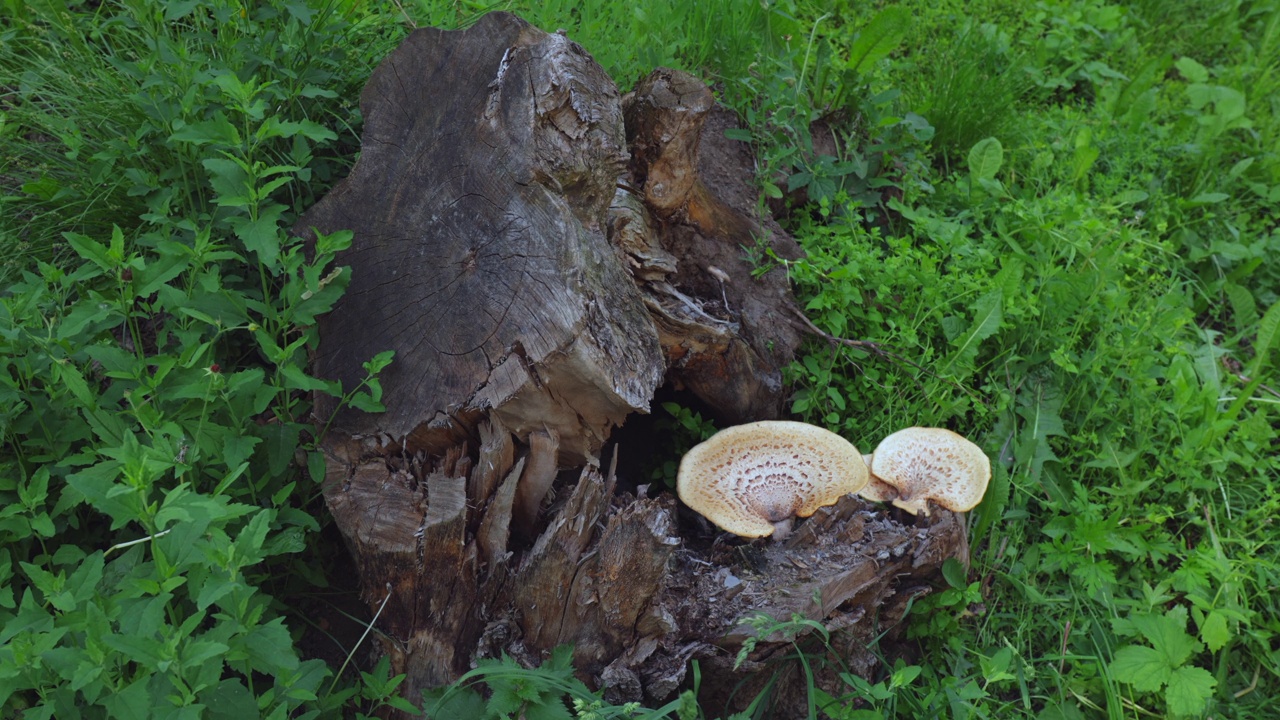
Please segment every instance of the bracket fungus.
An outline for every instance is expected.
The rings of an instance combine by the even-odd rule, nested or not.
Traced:
[[[816,426],[790,421],[762,421],[724,429],[685,454],[678,471],[677,492],[684,503],[723,530],[745,537],[764,537],[772,534],[777,541],[789,535],[793,516],[808,517],[821,507],[836,503],[841,496],[858,491],[867,483],[869,473],[860,451],[841,436]]]
[[[882,481],[872,473],[869,477],[867,484],[856,493],[861,497],[872,502],[890,502],[898,497],[897,489],[893,486]],[[874,460],[874,454],[864,454],[863,459],[868,468],[872,468]]]
[[[871,482],[878,488],[877,495],[914,515],[922,512],[929,516],[929,500],[954,512],[970,511],[984,496],[991,474],[989,457],[975,444],[948,429],[912,427],[895,432],[883,440],[872,453]],[[892,493],[884,490],[881,486],[891,486]]]

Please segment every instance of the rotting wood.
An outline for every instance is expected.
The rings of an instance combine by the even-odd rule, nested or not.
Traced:
[[[962,522],[945,511],[917,527],[850,497],[804,521],[787,543],[747,543],[715,535],[664,491],[648,497],[628,467],[601,470],[601,455],[619,463],[609,433],[631,413],[645,412],[660,382],[691,389],[726,423],[777,417],[786,394],[780,376],[800,341],[786,275],[778,269],[757,277],[742,248],[761,243],[780,257],[796,257],[799,249],[769,218],[755,216],[750,149],[723,136],[732,119],[694,77],[659,69],[627,101],[626,129],[618,90],[583,50],[560,34],[545,34],[511,15],[496,12],[465,31],[418,30],[381,64],[361,96],[365,124],[362,155],[351,175],[301,220],[299,232],[354,230],[353,247],[341,259],[355,269],[346,298],[322,323],[316,372],[350,387],[362,377],[361,361],[383,349],[396,349],[396,361],[383,376],[385,415],[343,411],[322,443],[327,459],[324,496],[357,564],[365,600],[372,608],[387,600],[378,624],[380,642],[408,698],[460,676],[476,659],[505,653],[532,666],[559,644],[573,643],[575,667],[589,683],[608,686],[609,699],[662,702],[686,683],[690,659],[701,661],[707,703],[720,702],[743,677],[765,677],[781,638],[763,638],[740,670],[731,661],[750,631],[741,620],[754,611],[785,620],[794,612],[833,628],[861,673],[875,666],[865,642],[905,613],[904,592],[922,592],[943,562],[966,547]],[[627,447],[632,458],[653,449]]]
[[[780,257],[798,257],[798,247],[780,228],[755,214],[750,182],[752,167],[740,144],[724,138],[728,113],[714,104],[710,90],[690,74],[661,67],[646,77],[624,101],[628,140],[632,151],[627,183],[620,186],[610,215],[614,241],[623,251],[655,323],[669,364],[669,380],[694,392],[726,424],[779,417],[784,398],[781,370],[793,357],[801,337],[790,322],[779,321],[796,309],[785,273],[777,270],[758,275],[746,254],[767,247]]]
[[[492,415],[520,439],[537,429],[556,430],[567,461],[593,457],[611,429],[632,412],[644,410],[665,369],[653,324],[604,235],[606,211],[626,159],[619,93],[598,65],[563,35],[544,33],[509,15],[492,14],[465,31],[416,30],[376,70],[360,96],[365,120],[361,157],[350,175],[299,221],[301,232],[353,229],[353,245],[339,260],[357,267],[345,296],[320,323],[322,342],[316,357],[316,373],[354,388],[364,374],[362,363],[375,352],[392,348],[397,356],[383,375],[385,414],[340,411],[333,427],[348,434],[386,434],[416,449],[450,444],[455,432],[471,435],[475,424]]]

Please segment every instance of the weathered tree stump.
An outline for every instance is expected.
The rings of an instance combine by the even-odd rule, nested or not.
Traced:
[[[395,362],[383,375],[385,415],[339,410],[325,439],[324,497],[357,563],[364,599],[375,610],[394,673],[407,672],[406,698],[456,678],[480,658],[506,653],[535,664],[552,648],[570,642],[583,679],[607,686],[612,699],[663,700],[682,687],[691,658],[701,660],[709,699],[762,666],[783,639],[762,638],[742,670],[731,662],[748,631],[741,618],[757,610],[785,620],[793,613],[843,629],[856,670],[869,671],[874,661],[862,643],[903,616],[905,598],[925,587],[942,562],[965,548],[963,525],[944,510],[926,527],[905,526],[851,497],[809,519],[784,545],[720,538],[665,491],[651,497],[628,476],[627,463],[650,449],[605,447],[614,428],[647,406],[663,381],[690,390],[726,423],[778,416],[785,396],[780,373],[800,342],[785,273],[753,277],[742,247],[764,242],[785,258],[800,251],[768,218],[755,218],[749,148],[723,138],[730,115],[717,110],[707,87],[681,72],[658,70],[625,100],[588,54],[561,34],[545,34],[510,14],[494,13],[464,31],[417,30],[377,68],[360,98],[365,122],[361,157],[351,174],[301,220],[298,232],[354,230],[353,246],[340,260],[354,269],[347,296],[322,322],[316,373],[351,387],[363,377],[362,361],[385,348],[396,350]],[[319,404],[318,416],[327,420],[334,407]]]

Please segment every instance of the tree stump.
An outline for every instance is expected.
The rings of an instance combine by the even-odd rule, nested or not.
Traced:
[[[764,243],[785,258],[800,250],[770,219],[755,217],[749,148],[723,137],[732,116],[716,108],[708,88],[684,73],[659,69],[625,99],[588,54],[561,34],[547,34],[508,14],[494,12],[464,31],[417,30],[377,68],[360,97],[365,123],[361,156],[352,173],[299,222],[299,234],[354,230],[353,246],[340,259],[354,271],[347,295],[321,323],[316,373],[351,387],[363,377],[362,362],[385,348],[397,353],[383,377],[385,414],[340,410],[322,444],[327,460],[324,496],[357,564],[364,599],[379,615],[382,644],[407,698],[418,704],[421,690],[453,681],[480,658],[505,653],[534,665],[554,647],[571,642],[578,672],[618,700],[662,701],[683,686],[691,659],[701,660],[706,697],[727,702],[727,690],[785,645],[782,637],[761,638],[742,669],[731,661],[750,631],[741,620],[754,611],[787,620],[794,613],[842,630],[854,668],[866,674],[875,664],[864,643],[905,614],[906,599],[925,590],[943,561],[966,548],[962,522],[943,510],[929,526],[911,527],[851,497],[809,519],[786,543],[745,543],[718,535],[667,492],[645,492],[626,463],[647,448],[606,446],[612,431],[634,413],[644,413],[663,382],[690,390],[726,423],[776,417],[786,396],[780,373],[801,341],[786,275],[775,271],[756,278],[742,248]],[[328,420],[334,406],[318,403],[317,418]]]

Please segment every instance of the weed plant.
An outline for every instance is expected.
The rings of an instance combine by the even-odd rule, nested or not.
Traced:
[[[348,161],[325,158],[339,144],[353,148],[349,97],[385,47],[375,22],[339,3],[157,3],[123,1],[86,6],[4,5],[0,84],[4,88],[3,159],[6,249],[24,249],[0,300],[0,695],[6,716],[74,718],[80,717],[313,716],[360,692],[364,708],[397,702],[377,684],[326,692],[327,666],[299,655],[281,602],[269,592],[290,576],[317,577],[296,559],[319,528],[313,509],[324,461],[314,451],[308,392],[323,392],[368,409],[378,408],[376,374],[389,358],[373,358],[363,385],[344,389],[307,375],[307,352],[315,346],[314,318],[330,308],[348,281],[349,270],[332,266],[350,234],[321,237],[307,253],[287,229]],[[364,36],[366,56],[348,52]]]
[[[970,20],[948,41],[942,41],[934,51],[938,56],[929,73],[920,73],[921,82],[910,89],[911,102],[935,129],[930,147],[946,171],[962,160],[976,143],[987,136],[1008,142],[1017,123],[1019,103],[1033,87],[1033,79],[1026,69],[1022,58],[1013,54],[1008,36],[995,26]]]
[[[795,413],[867,447],[904,425],[946,425],[978,441],[994,460],[989,497],[970,515],[971,567],[949,562],[939,587],[914,601],[903,643],[877,646],[885,665],[869,679],[846,673],[825,632],[813,632],[778,667],[810,679],[809,716],[858,720],[900,717],[1000,718],[1277,717],[1280,694],[1280,587],[1277,338],[1280,333],[1280,164],[1276,108],[1280,21],[1275,3],[905,2],[876,6],[814,2],[503,3],[581,43],[626,87],[658,63],[705,76],[744,121],[734,136],[756,149],[761,190],[807,250],[805,259],[785,262],[745,247],[763,271],[787,271],[809,317],[827,333],[877,342],[890,356],[813,343],[789,370]],[[321,392],[376,410],[386,357],[371,358],[363,385],[343,389],[306,374],[315,317],[337,300],[349,273],[332,262],[348,238],[335,233],[307,255],[286,229],[344,171],[357,146],[357,90],[411,21],[461,27],[489,6],[423,1],[371,9],[345,2],[114,2],[82,4],[0,3],[0,234],[8,274],[0,310],[0,692],[4,716],[76,718],[110,716],[308,717],[405,705],[383,663],[349,680],[296,650],[297,628],[279,594],[325,582],[307,558],[322,513],[308,393]],[[537,669],[495,659],[427,699],[441,717],[715,717],[690,691],[661,709],[609,705],[574,679],[564,650]],[[692,437],[710,429],[686,408],[665,409]],[[801,619],[760,619],[767,630],[814,630]],[[816,688],[817,667],[833,668],[842,688]],[[761,694],[740,717],[766,717],[771,699]],[[816,121],[836,142],[815,142]]]

